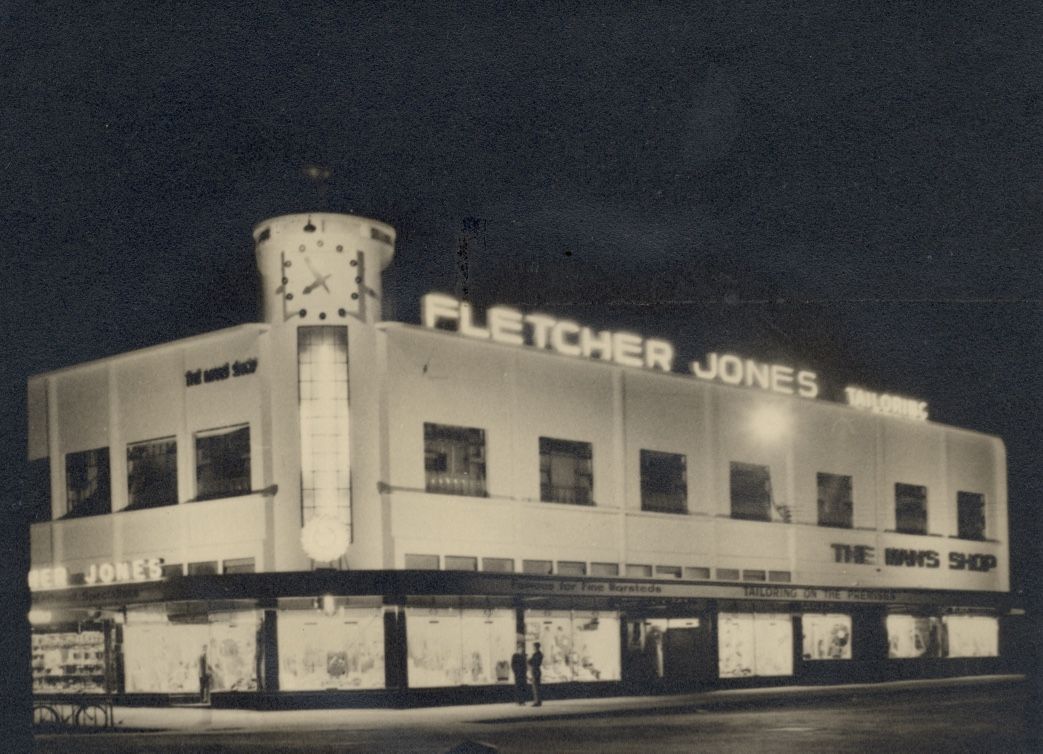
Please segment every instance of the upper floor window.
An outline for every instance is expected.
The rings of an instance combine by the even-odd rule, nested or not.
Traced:
[[[895,487],[896,521],[896,531],[903,533],[918,534],[927,534],[927,487],[896,482]]]
[[[839,475],[819,472],[817,476],[818,525],[825,526],[851,528],[853,516],[852,489],[852,477],[845,475]]]
[[[447,494],[478,496],[486,496],[485,434],[483,429],[424,423],[425,478],[426,491]]]
[[[128,445],[127,452],[128,496],[127,510],[156,507],[176,504],[178,500],[177,491],[177,453],[175,438],[163,438]]]
[[[730,463],[730,473],[731,518],[765,521],[772,521],[772,494],[770,472],[767,466],[735,462]]]
[[[958,521],[958,537],[962,539],[977,540],[982,540],[986,538],[985,531],[986,527],[985,520],[985,500],[983,494],[959,491],[957,495]]]
[[[195,435],[197,499],[201,500],[249,494],[251,487],[250,437],[248,425],[238,426],[200,432]]]
[[[686,455],[646,450],[642,449],[640,453],[641,493],[642,510],[672,513],[687,513],[687,503]]]
[[[592,486],[592,447],[591,443],[539,437],[540,465],[541,501],[586,505],[593,505]]]
[[[66,454],[66,472],[67,502],[66,517],[77,517],[111,513],[111,494],[109,460],[109,451],[106,447]]]

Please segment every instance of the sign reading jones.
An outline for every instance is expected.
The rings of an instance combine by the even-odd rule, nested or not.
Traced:
[[[92,563],[82,575],[84,584],[91,586],[127,582],[157,581],[163,578],[162,571],[163,558],[148,558],[126,561]],[[30,590],[59,589],[71,586],[69,574],[65,566],[55,566],[46,568],[30,569],[28,576]]]
[[[621,331],[597,330],[574,322],[537,313],[525,314],[512,308],[499,306],[486,310],[484,323],[480,323],[471,305],[446,294],[428,293],[422,299],[422,323],[427,328],[452,329],[465,336],[511,345],[547,349],[563,355],[611,362],[624,366],[673,372],[676,350],[670,342]],[[817,373],[785,365],[765,363],[731,354],[709,353],[703,361],[693,361],[688,365],[690,373],[698,379],[812,399],[817,398],[820,392]],[[844,391],[848,405],[864,411],[921,420],[928,418],[926,402],[849,387]]]

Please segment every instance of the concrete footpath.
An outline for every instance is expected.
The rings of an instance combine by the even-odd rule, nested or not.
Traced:
[[[343,729],[490,721],[507,722],[514,720],[651,714],[674,711],[751,707],[778,704],[805,704],[853,695],[875,695],[980,686],[985,694],[990,686],[1023,682],[1022,675],[997,675],[891,682],[872,684],[851,684],[824,686],[792,686],[761,689],[723,690],[678,695],[556,700],[547,702],[539,708],[502,703],[492,704],[400,709],[340,709],[264,711],[194,707],[154,708],[115,707],[114,722],[117,729],[184,731],[204,731],[322,729]]]

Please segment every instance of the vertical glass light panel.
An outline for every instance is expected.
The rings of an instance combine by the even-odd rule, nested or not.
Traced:
[[[351,520],[347,327],[340,326],[318,326],[298,328],[298,366],[299,386],[303,525],[318,516],[329,517],[342,522],[350,534]]]
[[[280,611],[278,615],[278,649],[280,668],[280,688],[287,691],[384,688],[385,684],[384,633],[383,612],[382,608],[340,607],[335,615],[327,616],[317,610]]]
[[[991,616],[959,615],[943,616],[943,623],[946,630],[948,642],[948,657],[954,658],[971,657],[998,657],[998,638],[999,630],[997,618]]]
[[[845,614],[811,614],[805,613],[802,617],[802,655],[804,660],[850,660],[852,656],[852,617]]]

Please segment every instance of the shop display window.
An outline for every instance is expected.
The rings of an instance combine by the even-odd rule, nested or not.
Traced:
[[[483,685],[512,683],[510,661],[516,645],[516,629],[513,609],[407,608],[408,679],[410,688],[430,688],[466,685]]]
[[[88,630],[80,632],[41,633],[31,635],[33,693],[105,693],[106,659],[104,635],[101,631]]]
[[[915,534],[927,534],[927,488],[923,486],[895,483],[896,527],[896,532]]]
[[[195,435],[197,499],[202,500],[248,494],[251,488],[251,455],[249,425],[200,432]]]
[[[734,462],[730,463],[730,473],[731,518],[764,521],[772,521],[772,493],[770,472],[767,466]]]
[[[621,669],[619,616],[613,612],[554,611],[526,611],[525,618],[527,656],[532,656],[535,642],[540,642],[543,655],[542,683],[582,682],[619,680]]]
[[[947,635],[948,657],[953,658],[982,657],[998,657],[999,626],[997,618],[991,616],[971,615],[946,615],[942,619]]]
[[[793,673],[792,655],[793,637],[791,616],[783,613],[720,613],[718,622],[719,674],[720,678],[733,678],[757,676],[787,676]]]
[[[804,660],[850,660],[852,656],[852,617],[845,614],[816,614],[804,613],[802,617],[803,640],[802,645],[802,656]]]
[[[107,514],[111,512],[111,489],[110,482],[109,449],[106,447],[65,454],[67,505],[66,518]]]
[[[687,492],[686,455],[645,450],[641,449],[640,454],[641,496],[642,510],[671,513],[687,513]]]
[[[333,616],[315,610],[280,610],[278,614],[277,634],[280,669],[280,689],[288,691],[362,689],[384,688],[385,684],[385,668],[383,607],[340,607]]]
[[[985,498],[982,494],[959,491],[957,495],[958,523],[958,537],[962,539],[975,540],[984,540],[986,528],[985,519]]]
[[[933,658],[944,657],[948,655],[945,627],[940,618],[933,616],[919,616],[900,614],[887,615],[886,623],[889,645],[888,657],[893,659],[912,658]]]
[[[818,525],[843,528],[852,528],[853,522],[852,476],[824,473],[819,472],[817,476]]]
[[[472,496],[486,496],[485,433],[483,429],[424,423],[424,439],[426,492]]]
[[[583,505],[593,505],[592,484],[592,443],[571,441],[545,437],[539,437],[541,501]]]
[[[258,688],[257,665],[257,636],[261,615],[255,611],[241,611],[189,618],[176,622],[168,618],[164,611],[148,610],[128,611],[127,623],[123,628],[123,651],[126,692],[131,693],[197,694],[202,692],[205,683],[210,691],[253,691]]]
[[[132,444],[127,447],[128,503],[126,510],[131,510],[172,505],[178,503],[177,482],[177,452],[175,439],[171,437]]]

